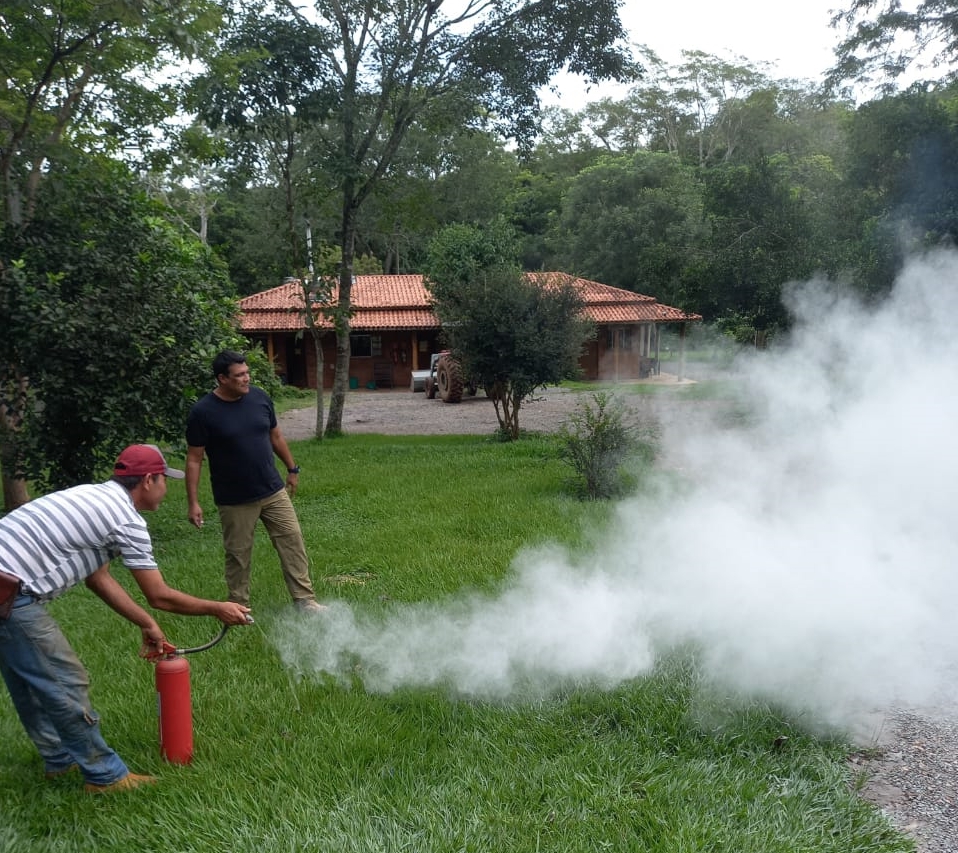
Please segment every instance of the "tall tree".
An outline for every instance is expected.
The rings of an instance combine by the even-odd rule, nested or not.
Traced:
[[[440,135],[417,123],[410,128],[388,175],[360,212],[357,227],[357,252],[369,253],[384,259],[383,266],[389,273],[420,272],[431,238],[444,225],[457,222],[479,224],[491,221],[505,212],[518,168],[515,154],[507,150],[501,139],[488,132],[467,128]]]
[[[304,19],[296,19],[271,11],[269,1],[247,6],[235,17],[221,44],[220,51],[210,59],[208,72],[197,77],[189,83],[187,100],[212,129],[226,128],[231,134],[233,153],[241,164],[243,173],[260,182],[267,179],[278,184],[282,192],[284,241],[288,254],[287,273],[301,272],[307,262],[303,221],[304,209],[299,197],[306,179],[303,145],[312,125],[324,121],[337,96],[331,84],[332,72],[325,57],[331,49],[328,32]]]
[[[710,319],[723,319],[752,334],[766,335],[787,326],[788,320],[781,298],[782,287],[788,280],[804,280],[818,269],[818,257],[812,244],[812,233],[805,201],[795,189],[787,158],[761,159],[755,163],[711,169],[706,175],[705,209],[711,231],[706,259],[698,270],[690,276],[693,303]]]
[[[335,98],[325,103],[326,114],[314,124],[310,164],[322,194],[334,191],[341,203],[336,237],[343,251],[337,290],[335,379],[326,428],[327,435],[340,433],[348,381],[351,290],[360,211],[386,177],[409,130],[417,122],[437,132],[459,125],[487,123],[525,144],[531,144],[538,118],[538,91],[563,67],[594,80],[628,77],[634,71],[626,49],[616,0],[465,0],[413,0],[407,3],[383,4],[375,0],[317,0],[309,17],[293,11],[302,24],[317,27],[313,56],[332,73],[321,89],[335,88]]]
[[[211,132],[201,124],[195,123],[177,132],[170,148],[149,157],[152,167],[149,179],[151,192],[177,213],[181,224],[193,233],[204,243],[209,243],[209,226],[212,215],[227,187],[229,170],[225,160],[226,144],[222,136]]]
[[[703,226],[702,187],[695,168],[682,164],[677,156],[663,153],[642,152],[632,155],[607,156],[578,175],[571,183],[562,207],[562,228],[565,236],[561,267],[617,287],[652,295],[672,304],[680,298],[680,284],[684,271],[703,250],[705,235]]]
[[[618,116],[619,135],[629,139],[644,137],[653,148],[679,154],[684,161],[705,167],[731,161],[741,140],[746,116],[742,106],[750,96],[773,85],[764,65],[755,65],[742,58],[730,61],[700,51],[683,50],[681,64],[669,67],[651,50],[645,49],[642,56],[650,75],[633,89],[627,102],[635,115],[625,123],[626,116]]]
[[[147,85],[149,71],[158,69],[175,54],[188,57],[204,44],[218,24],[220,8],[216,0],[116,0],[107,4],[98,0],[6,0],[0,9],[0,185],[3,202],[3,223],[17,226],[29,220],[43,171],[65,149],[76,147],[116,151],[129,144],[146,145],[152,124],[171,110],[172,89],[168,86]]]
[[[871,293],[886,293],[908,253],[941,244],[954,245],[958,239],[958,133],[954,123],[955,92],[947,90],[928,92],[917,86],[899,94],[876,99],[859,107],[849,121],[848,134],[850,156],[844,192],[856,204],[846,219],[855,230],[851,235],[859,252],[858,279],[861,288]]]
[[[834,15],[832,25],[843,32],[843,37],[835,50],[836,62],[828,77],[830,84],[836,88],[849,81],[862,85],[875,87],[887,94],[894,91],[903,75],[911,71],[922,77],[929,71],[932,79],[954,81],[958,75],[958,17],[954,0],[922,0],[915,4],[904,4],[899,0],[851,0],[848,6]]]

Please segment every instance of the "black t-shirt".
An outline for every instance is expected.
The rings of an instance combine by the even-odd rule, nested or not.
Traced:
[[[248,394],[235,401],[225,401],[211,392],[196,402],[191,409],[187,420],[186,435],[187,444],[192,447],[203,447],[209,462],[211,485],[215,504],[236,505],[263,499],[283,488],[284,482],[276,468],[270,433],[278,424],[271,398],[261,389],[251,385]]]

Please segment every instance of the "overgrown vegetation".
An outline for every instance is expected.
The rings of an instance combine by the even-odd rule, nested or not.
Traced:
[[[636,453],[639,447],[638,426],[627,421],[627,413],[623,403],[609,392],[601,391],[579,401],[575,410],[563,425],[559,435],[560,447],[560,458],[572,468],[578,479],[574,485],[580,493],[593,500],[612,498],[624,494],[632,483],[624,467],[625,463]],[[652,447],[646,444],[646,454],[651,455]]]
[[[147,437],[159,441],[174,441],[181,435],[189,404],[211,385],[210,362],[219,349],[246,345],[234,326],[235,300],[222,263],[208,247],[178,231],[125,166],[107,158],[79,157],[47,170],[32,219],[20,229],[0,229],[0,289],[0,310],[4,331],[0,345],[0,377],[24,377],[21,394],[1,397],[13,404],[15,428],[1,433],[12,450],[3,467],[6,475],[25,475],[42,488],[63,487],[89,480],[129,442]]]
[[[0,11],[4,95],[0,102],[0,275],[15,304],[0,304],[0,459],[6,507],[28,499],[20,472],[65,484],[111,456],[123,424],[162,435],[198,382],[190,359],[205,363],[210,315],[221,311],[221,283],[247,294],[314,271],[337,283],[333,306],[338,344],[327,432],[340,432],[346,391],[351,275],[362,270],[423,273],[431,240],[447,226],[508,224],[517,236],[522,270],[558,270],[644,293],[722,324],[737,340],[753,345],[772,341],[791,322],[781,296],[788,283],[824,274],[877,299],[887,292],[907,255],[958,237],[958,133],[954,123],[955,77],[947,65],[925,65],[936,78],[856,106],[836,87],[865,73],[874,59],[891,79],[918,57],[926,34],[946,58],[956,51],[955,29],[929,6],[904,15],[895,5],[854,2],[839,18],[850,25],[829,90],[812,82],[774,79],[766,65],[687,51],[671,66],[647,47],[630,48],[614,2],[520,2],[512,5],[423,3],[367,7],[316,0],[310,13],[273,1],[239,4],[192,0],[163,4],[78,0],[67,5],[9,0]],[[618,79],[633,85],[624,98],[538,112],[538,95],[562,67],[596,81]],[[28,440],[18,428],[43,406],[52,427]],[[123,181],[102,182],[103,160],[135,166]],[[516,435],[516,409],[502,397],[503,435]],[[87,202],[63,176],[83,162]],[[884,48],[900,36],[916,36],[889,63]],[[144,208],[145,193],[169,206]],[[89,380],[75,391],[69,376]],[[316,249],[307,253],[306,224]],[[137,384],[152,388],[146,401]]]
[[[314,677],[299,679],[281,665],[276,644],[290,612],[273,550],[261,535],[254,550],[254,627],[232,629],[217,647],[192,658],[195,761],[188,767],[166,765],[159,757],[152,667],[136,656],[140,634],[81,587],[50,604],[91,674],[93,700],[108,740],[135,770],[159,775],[157,788],[107,797],[86,796],[75,774],[48,783],[5,693],[0,690],[0,849],[28,853],[120,853],[321,851],[325,853],[501,851],[583,853],[609,849],[670,853],[721,849],[741,853],[905,853],[914,847],[850,789],[843,743],[812,738],[794,721],[768,705],[704,694],[692,656],[664,660],[645,677],[606,691],[575,687],[535,701],[487,702],[458,700],[442,690],[406,689],[383,695],[365,692],[358,673],[351,690]],[[493,594],[511,574],[511,559],[524,546],[556,541],[576,552],[607,523],[613,504],[570,500],[554,441],[542,436],[504,445],[485,438],[347,436],[334,442],[295,442],[294,452],[304,471],[296,499],[319,592],[364,614],[401,612],[410,602],[441,604],[479,589]],[[200,531],[187,525],[183,489],[171,481],[167,503],[149,519],[161,565],[169,582],[202,596],[222,596],[222,547],[214,518]],[[199,645],[219,630],[215,621],[160,615],[161,624],[177,645]]]

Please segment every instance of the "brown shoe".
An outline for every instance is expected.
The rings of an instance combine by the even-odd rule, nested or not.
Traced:
[[[57,770],[47,771],[44,773],[45,779],[50,780],[62,777],[78,769],[78,765],[74,763],[66,767]]]
[[[319,614],[328,610],[327,606],[323,605],[312,599],[299,599],[294,602],[296,610],[301,613],[308,614]]]
[[[153,776],[128,773],[126,776],[112,783],[104,785],[99,785],[92,783],[85,783],[84,790],[89,793],[110,793],[114,792],[134,789],[144,785],[151,785],[156,784],[158,780]]]

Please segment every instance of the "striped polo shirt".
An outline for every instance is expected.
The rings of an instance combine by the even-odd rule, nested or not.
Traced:
[[[31,501],[0,519],[0,570],[20,578],[24,592],[46,599],[52,598],[82,581],[104,564],[119,556],[129,569],[157,569],[147,524],[135,507],[128,491],[118,483],[109,481],[104,483],[78,486],[49,494]]]

